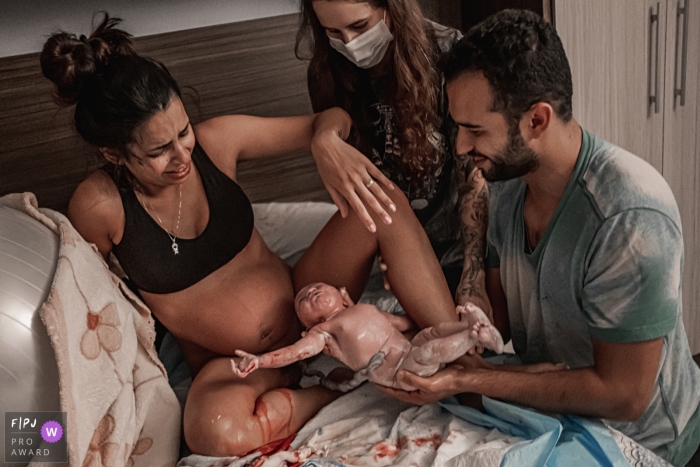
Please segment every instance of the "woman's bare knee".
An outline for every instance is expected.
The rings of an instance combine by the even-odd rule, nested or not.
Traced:
[[[261,395],[256,402],[253,417],[257,420],[264,437],[268,442],[283,438],[290,435],[292,431],[291,424],[294,414],[294,408],[292,400],[292,394],[289,389],[282,388],[269,391]]]
[[[396,212],[388,212],[392,219],[392,224],[397,223],[401,224],[408,220],[413,220],[415,217],[411,206],[405,194],[399,189],[387,190],[387,194],[396,207]],[[346,218],[341,218],[339,213],[335,214],[339,217],[339,222],[346,228],[351,227],[358,230],[358,233],[369,238],[374,237],[374,233],[369,231],[361,218],[354,210],[350,210]],[[380,215],[369,208],[368,212],[378,230],[381,229],[387,225]]]
[[[220,414],[213,418],[204,416],[185,424],[184,429],[185,441],[192,452],[197,454],[220,457],[240,456],[260,445],[254,439],[262,440],[261,431],[257,430],[254,424],[246,424],[244,419],[231,414]]]
[[[205,455],[222,457],[241,456],[274,440],[283,438],[291,434],[290,425],[293,416],[292,393],[287,389],[274,389],[261,395],[254,402],[239,400],[238,408],[251,407],[248,411],[242,410],[229,410],[224,406],[215,407],[211,406],[192,417],[185,417],[185,439],[192,452]]]
[[[409,202],[404,192],[398,188],[394,190],[388,190],[387,194],[392,201],[393,201],[397,208],[396,212],[400,212],[399,209],[403,207],[407,207],[407,209],[412,210]]]
[[[417,220],[409,201],[403,192],[398,189],[393,190],[389,190],[388,195],[396,207],[396,211],[389,213],[392,219],[392,224],[388,224],[390,226],[396,223],[402,224],[407,221],[412,222]],[[378,229],[380,229],[388,225],[384,221],[379,215],[372,211],[369,212]]]

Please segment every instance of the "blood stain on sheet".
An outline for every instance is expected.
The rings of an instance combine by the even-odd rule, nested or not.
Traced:
[[[381,441],[374,445],[371,449],[378,452],[374,456],[374,460],[377,461],[382,458],[395,456],[398,452],[400,448],[395,445]]]
[[[403,436],[399,438],[398,442],[398,446],[399,450],[402,450],[406,448],[409,441],[408,437],[404,436]]]
[[[429,437],[425,437],[413,438],[403,437],[399,438],[399,448],[402,449],[407,446],[409,442],[418,447],[428,446],[429,447],[437,450],[437,449],[442,443],[442,438],[440,434],[436,434]]]
[[[357,456],[340,455],[336,460],[341,464],[346,465],[356,465],[360,462],[360,458],[356,457]]]

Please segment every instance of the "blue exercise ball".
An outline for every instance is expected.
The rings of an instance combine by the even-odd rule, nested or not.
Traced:
[[[0,205],[0,412],[43,411],[60,411],[58,372],[55,355],[44,325],[39,316],[39,310],[49,294],[56,269],[59,247],[59,237],[47,227],[25,213]],[[0,442],[0,452],[4,447],[4,443]]]

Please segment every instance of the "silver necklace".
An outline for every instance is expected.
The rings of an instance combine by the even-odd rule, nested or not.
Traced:
[[[143,198],[143,202],[142,203],[147,212],[152,211],[155,215],[160,225],[166,233],[172,242],[172,248],[175,256],[179,254],[179,249],[178,245],[176,241],[176,234],[179,227],[180,217],[181,213],[182,199],[182,184],[178,185],[179,191],[179,202],[177,220],[176,225],[174,229],[172,234],[168,231],[160,217],[154,208],[150,204],[144,193],[139,188],[138,190]],[[147,208],[150,207],[150,210]]]

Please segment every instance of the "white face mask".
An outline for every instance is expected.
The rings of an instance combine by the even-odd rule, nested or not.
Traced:
[[[374,26],[358,36],[346,44],[341,39],[329,37],[330,46],[340,53],[357,66],[365,69],[370,68],[380,63],[386,52],[393,37],[386,24],[384,18]]]

